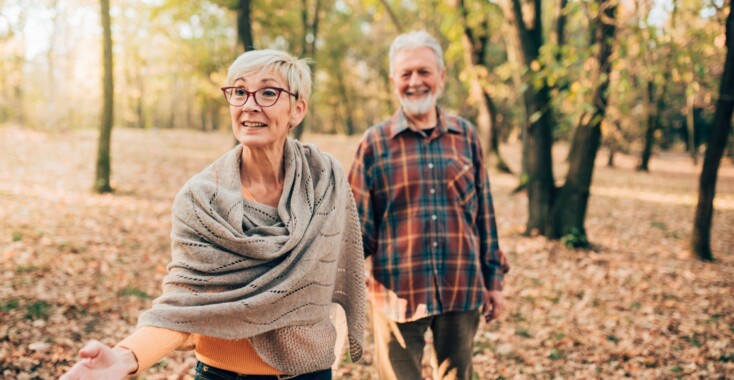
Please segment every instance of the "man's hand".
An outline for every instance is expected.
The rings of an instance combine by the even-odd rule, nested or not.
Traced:
[[[498,318],[502,310],[504,301],[503,300],[502,291],[492,291],[484,290],[484,298],[483,313],[485,317],[485,321],[488,323]]]
[[[75,364],[68,372],[61,376],[60,380],[112,379],[124,379],[129,374],[137,370],[137,361],[133,353],[126,349],[118,347],[111,348],[98,341],[94,340],[88,343],[80,350],[79,355],[82,359]]]

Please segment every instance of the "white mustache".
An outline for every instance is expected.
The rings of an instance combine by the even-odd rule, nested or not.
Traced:
[[[404,91],[404,94],[407,95],[412,95],[416,93],[423,92],[430,92],[430,88],[427,86],[419,86],[421,87],[413,88],[409,88]]]
[[[421,86],[414,89],[406,89],[399,98],[401,105],[406,113],[414,115],[423,115],[430,111],[436,106],[436,102],[439,95],[439,92],[432,94],[427,86]],[[426,92],[426,95],[420,99],[408,99],[408,96],[414,94],[419,91]]]

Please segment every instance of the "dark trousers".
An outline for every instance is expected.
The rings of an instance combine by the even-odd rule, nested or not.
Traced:
[[[201,362],[199,360],[196,367],[196,375],[195,380],[283,380],[287,379],[308,380],[331,380],[332,378],[331,368],[323,370],[300,375],[245,375],[217,368]]]
[[[391,322],[382,312],[372,309],[375,345],[375,360],[380,379],[387,380],[406,380],[421,379],[421,365],[425,341],[424,335],[429,327],[433,333],[434,345],[440,378],[452,379],[471,380],[473,376],[472,355],[473,340],[479,326],[480,314],[479,310],[475,310],[463,312],[451,312],[404,323]]]

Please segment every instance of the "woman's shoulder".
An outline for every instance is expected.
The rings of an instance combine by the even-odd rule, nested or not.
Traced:
[[[177,197],[186,193],[211,193],[219,189],[233,187],[238,190],[240,185],[239,174],[239,161],[241,153],[241,147],[237,146],[229,151],[228,151],[197,173],[193,174],[183,185],[179,191]]]
[[[299,148],[303,153],[306,158],[311,163],[324,162],[329,162],[332,166],[342,168],[341,163],[331,154],[327,152],[321,150],[316,144],[310,143],[304,143],[297,140],[292,140]]]
[[[339,179],[341,179],[344,175],[344,170],[342,164],[331,154],[320,149],[316,144],[308,143],[304,143],[297,140],[292,140],[297,147],[302,152],[303,156],[308,162],[308,166],[313,169],[320,168],[330,168],[333,175]]]

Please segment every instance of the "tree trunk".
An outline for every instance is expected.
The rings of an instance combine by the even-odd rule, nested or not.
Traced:
[[[644,92],[644,102],[646,126],[644,138],[644,147],[642,152],[639,166],[637,170],[649,172],[649,163],[655,139],[655,132],[657,128],[656,122],[657,118],[655,114],[657,111],[653,109],[652,104],[655,97],[655,85],[651,80],[647,82],[647,87]]]
[[[171,95],[169,102],[168,117],[166,127],[168,129],[174,129],[176,126],[177,107],[180,100],[176,96]],[[178,94],[178,90],[179,86],[178,81],[178,76],[175,76],[171,85],[172,89],[171,94]]]
[[[243,51],[254,50],[254,39],[252,31],[251,18],[251,0],[239,0],[239,6],[237,10],[237,27],[239,40],[242,44]]]
[[[512,62],[520,62],[520,51],[517,33],[514,33],[512,29],[512,25],[506,24],[502,28],[502,33],[506,48],[508,60]],[[527,175],[527,129],[525,125],[520,126],[521,136],[521,145],[522,149],[521,160],[521,166],[519,176],[519,182],[517,187],[513,190],[513,194],[525,190],[528,176]],[[520,70],[514,69],[512,72],[512,80],[515,88],[522,88],[523,84],[523,81],[520,74]],[[525,114],[522,119],[528,120],[529,115]]]
[[[698,165],[698,151],[697,146],[695,142],[695,129],[694,106],[694,99],[695,95],[693,92],[693,88],[689,87],[687,90],[686,99],[686,107],[687,111],[686,120],[687,139],[686,143],[694,165]]]
[[[489,150],[487,157],[491,156],[498,152],[498,145],[493,145],[495,131],[493,131],[493,124],[496,124],[496,115],[492,114],[490,106],[494,107],[490,96],[483,88],[482,84],[486,79],[487,69],[483,63],[484,59],[483,55],[485,51],[488,37],[488,29],[481,30],[476,33],[469,26],[466,20],[468,13],[463,0],[458,0],[457,6],[462,17],[463,29],[462,41],[464,62],[469,73],[470,79],[470,93],[474,104],[478,112],[478,115],[475,123],[480,135],[489,142]]]
[[[219,115],[220,107],[215,104],[211,106],[209,111],[210,117],[211,130],[214,131],[219,131],[220,127],[220,119],[219,121],[220,113]]]
[[[734,108],[734,13],[730,7],[726,25],[726,39],[727,51],[724,69],[721,80],[719,98],[717,103],[712,132],[709,139],[699,183],[699,193],[698,202],[695,214],[691,243],[692,251],[697,258],[709,261],[714,259],[710,244],[711,227],[713,216],[713,206],[718,168],[730,133],[732,115]]]
[[[670,118],[663,124],[662,118],[663,112],[667,105],[666,103],[670,97],[669,92],[671,91],[672,73],[675,65],[676,53],[675,51],[676,47],[672,40],[668,40],[665,44],[668,48],[667,56],[664,57],[665,60],[662,75],[663,77],[661,94],[657,97],[656,114],[657,119],[656,124],[663,132],[663,137],[661,143],[663,149],[668,150],[673,142],[673,127]],[[673,9],[671,13],[669,30],[677,30],[677,22],[679,10],[679,1],[672,1]]]
[[[556,61],[560,62],[562,58],[561,49],[565,42],[565,28],[567,20],[567,17],[565,13],[565,9],[569,0],[561,0],[556,3],[555,16],[555,30],[556,56]]]
[[[308,10],[308,0],[302,0],[302,6],[301,15],[303,28],[302,45],[302,56],[309,59],[309,65],[312,72],[312,76],[315,76],[316,70],[316,45],[318,34],[318,27],[320,18],[321,0],[316,0],[315,4],[313,18],[309,23]],[[301,140],[306,129],[312,129],[312,121],[315,120],[316,105],[314,102],[309,109],[309,113],[300,124],[293,129],[293,135],[296,140]],[[312,86],[312,95],[315,91],[315,82]]]
[[[584,224],[592,180],[595,160],[601,141],[601,124],[604,118],[608,101],[608,90],[611,71],[610,57],[612,53],[615,32],[616,10],[616,0],[603,0],[600,5],[600,9],[595,29],[595,40],[600,44],[597,59],[599,67],[598,85],[594,92],[593,101],[594,109],[591,115],[582,115],[580,123],[576,129],[572,143],[576,148],[571,150],[576,154],[569,159],[569,169],[565,184],[559,191],[557,199],[553,206],[553,217],[548,236],[552,238],[559,238],[568,234],[584,238],[575,244],[587,245],[586,233]]]
[[[352,105],[346,81],[344,79],[345,75],[343,75],[344,71],[340,70],[341,72],[337,74],[336,78],[341,100],[340,104],[336,105],[336,107],[344,111],[344,131],[346,135],[353,135],[355,131],[355,125],[352,112]]]
[[[101,19],[103,30],[103,101],[102,118],[99,138],[96,171],[94,185],[93,189],[99,193],[111,192],[112,188],[110,184],[111,160],[110,155],[111,139],[111,135],[113,124],[113,63],[111,29],[111,23],[109,11],[109,0],[101,0]]]
[[[551,151],[552,147],[552,127],[554,119],[550,101],[549,85],[545,84],[537,90],[532,86],[527,86],[524,95],[527,119],[526,125],[527,131],[526,155],[527,163],[528,216],[527,227],[527,233],[538,232],[546,236],[556,189],[554,182]],[[524,21],[523,8],[520,0],[512,0],[507,9],[509,18],[514,25],[520,45],[520,54],[521,61],[528,71],[532,72],[531,63],[536,62],[543,44],[540,0],[535,0],[531,27],[527,27]]]
[[[568,234],[573,234],[577,236],[586,236],[584,225],[585,217],[589,198],[595,159],[600,143],[601,136],[600,121],[592,121],[577,126],[571,143],[578,148],[574,150],[574,155],[569,158],[569,169],[565,184],[559,191],[556,201],[553,206],[553,212],[547,236],[554,239],[560,238]],[[587,119],[598,119],[600,110],[596,109],[593,117],[581,116]]]
[[[396,13],[391,6],[387,1],[388,0],[380,0],[380,1],[385,8],[387,12],[392,23],[396,29],[399,34],[402,34],[404,31],[404,29],[401,22]]]
[[[483,92],[484,101],[486,104],[489,111],[490,123],[489,146],[490,154],[496,158],[495,169],[503,173],[512,174],[512,171],[509,166],[504,160],[500,152],[499,146],[500,144],[500,134],[501,128],[498,119],[498,111],[494,102],[485,89]]]
[[[607,167],[611,168],[615,166],[614,161],[615,156],[616,152],[616,142],[614,141],[610,141],[608,145],[609,145],[609,155],[607,161]]]

